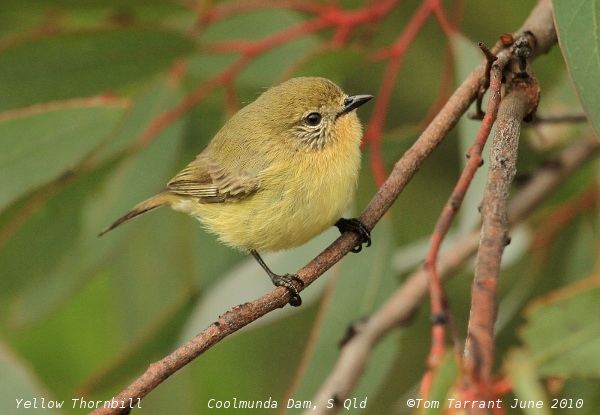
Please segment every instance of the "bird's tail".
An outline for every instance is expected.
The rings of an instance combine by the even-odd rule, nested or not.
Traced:
[[[119,218],[110,225],[100,232],[98,236],[101,236],[125,222],[137,216],[168,203],[172,201],[173,195],[165,191],[160,193],[159,193],[148,199],[138,204],[132,209],[128,212]]]

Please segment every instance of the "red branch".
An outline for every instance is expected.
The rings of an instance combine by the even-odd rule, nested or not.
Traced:
[[[306,34],[320,30],[327,26],[327,22],[320,18],[316,18],[292,27],[256,42],[227,42],[228,47],[243,53],[241,57],[224,70],[198,87],[189,94],[173,108],[161,114],[152,120],[139,139],[141,145],[145,145],[152,141],[161,131],[203,100],[208,94],[218,87],[229,84],[255,57],[275,47],[295,39]],[[226,47],[221,43],[221,47]]]
[[[263,9],[276,8],[292,10],[309,13],[318,14],[323,12],[325,6],[314,3],[304,1],[292,0],[287,1],[283,0],[248,0],[244,1],[232,1],[206,8],[200,11],[199,24],[204,26],[234,15],[237,15]]]
[[[497,62],[492,67],[490,73],[490,97],[486,114],[474,142],[467,153],[468,161],[436,224],[432,235],[429,249],[425,261],[425,268],[429,274],[429,287],[431,300],[432,330],[432,340],[428,361],[428,370],[424,376],[421,387],[421,397],[427,399],[435,372],[445,353],[445,330],[446,324],[449,320],[445,295],[437,266],[439,252],[443,241],[478,169],[483,164],[482,153],[496,118],[501,98],[502,72],[505,62]]]
[[[328,10],[324,17],[332,22],[337,28],[332,39],[332,46],[337,49],[347,43],[351,33],[354,28],[365,23],[378,21],[385,17],[399,2],[399,0],[388,0],[386,1],[374,2],[373,5],[364,9],[342,12],[336,8],[332,8]]]
[[[438,95],[431,105],[422,123],[423,127],[427,126],[443,106],[450,96],[453,89],[453,83],[455,75],[455,59],[452,46],[451,37],[459,28],[459,25],[463,11],[462,10],[462,0],[454,0],[450,18],[448,18],[441,8],[435,8],[435,14],[447,38],[445,50],[444,60],[442,64],[443,71],[438,93]]]
[[[318,7],[313,10],[317,15],[311,19],[257,41],[247,41],[239,40],[219,42],[203,46],[206,51],[221,53],[240,53],[241,57],[214,77],[201,84],[189,94],[173,108],[161,114],[151,121],[139,138],[140,145],[145,146],[154,139],[158,134],[192,108],[197,105],[211,92],[218,87],[230,84],[239,73],[256,57],[272,49],[306,35],[331,27],[337,27],[338,31],[349,30],[356,26],[377,21],[385,17],[393,7],[397,4],[398,0],[388,0],[374,3],[362,9],[347,11],[336,6]],[[211,17],[205,18],[211,22],[229,13],[244,10],[244,7],[257,8],[269,2],[243,2],[232,4],[230,11],[226,12],[222,10]],[[296,2],[285,2],[291,7],[292,3],[296,6],[300,4]],[[207,15],[212,16],[209,10]],[[426,2],[435,3],[432,0]]]
[[[488,396],[492,384],[495,354],[494,345],[494,327],[497,307],[496,298],[502,255],[505,247],[510,240],[508,236],[508,212],[507,201],[512,181],[515,175],[521,124],[524,118],[535,111],[539,100],[539,87],[535,78],[529,76],[525,77],[516,75],[508,84],[498,112],[495,133],[490,152],[490,166],[481,207],[482,217],[481,237],[475,267],[475,275],[472,287],[471,311],[469,319],[464,355],[465,384],[470,388],[474,388],[479,396]],[[529,34],[523,34],[520,39],[527,39]]]
[[[438,0],[437,6],[433,8],[433,12],[442,30],[447,37],[452,36],[456,31],[454,24],[450,20],[444,11],[441,5]]]
[[[446,43],[444,58],[442,65],[442,76],[439,87],[437,96],[429,108],[421,124],[423,128],[427,126],[443,106],[450,96],[453,89],[453,83],[455,75],[455,65],[452,47],[450,40],[449,39]]]
[[[257,41],[231,40],[204,45],[202,49],[214,53],[240,53],[240,58],[219,74],[200,85],[174,107],[153,119],[138,140],[142,146],[152,141],[161,131],[203,100],[211,92],[215,89],[232,83],[236,76],[256,57],[272,49],[306,35],[331,27],[336,28],[332,40],[333,47],[338,47],[346,43],[353,29],[361,25],[381,20],[398,4],[399,0],[388,0],[375,2],[361,9],[353,10],[345,10],[335,5],[322,6],[293,1],[277,3],[265,0],[230,3],[213,7],[203,12],[200,22],[206,25],[230,15],[271,6],[293,9],[313,13],[314,17],[309,20]],[[381,58],[389,59],[376,101],[374,111],[365,134],[365,142],[371,146],[371,164],[376,183],[381,186],[386,176],[381,147],[381,137],[394,86],[408,48],[431,14],[434,13],[443,31],[448,35],[455,30],[442,8],[440,0],[424,0],[394,44],[375,55]]]
[[[140,136],[139,141],[140,146],[144,146],[148,144],[169,125],[174,122],[193,107],[203,100],[205,96],[211,92],[216,88],[228,82],[243,68],[249,63],[248,59],[242,58],[235,62],[215,77],[202,84],[188,95],[173,108],[164,112],[153,119]]]
[[[480,65],[457,89],[440,112],[414,143],[396,163],[389,177],[377,192],[359,218],[368,229],[372,229],[389,209],[423,163],[457,123],[476,96],[485,71],[485,66]],[[290,293],[283,287],[278,287],[258,299],[234,307],[222,315],[211,325],[164,358],[149,366],[147,370],[116,396],[114,400],[126,402],[131,398],[135,399],[144,397],[170,376],[226,337],[289,302]],[[352,233],[345,233],[297,273],[298,277],[304,282],[303,288],[307,287],[357,245],[358,236]],[[543,52],[549,49],[556,40],[554,33],[548,26],[552,27],[552,12],[550,0],[540,0],[540,4],[534,10],[523,26],[537,36],[537,53]],[[94,414],[125,413],[119,408],[98,408]],[[332,395],[328,395],[326,399],[331,399]],[[351,358],[356,361],[356,355]]]
[[[336,29],[332,38],[332,47],[339,47],[346,43],[353,29],[358,26],[383,19],[398,4],[399,0],[387,0],[375,2],[363,8],[355,10],[345,10],[333,4],[323,6],[294,1],[274,2],[267,0],[252,0],[243,2],[227,3],[204,10],[200,20],[200,24],[207,25],[230,15],[273,6],[313,13],[313,18],[257,41],[233,40],[203,45],[204,50],[213,53],[239,53],[241,57],[220,73],[200,85],[173,108],[161,114],[151,121],[139,138],[140,145],[145,146],[155,138],[161,131],[203,100],[207,95],[218,87],[231,85],[236,76],[256,57],[272,49],[306,35],[332,27]],[[385,72],[375,103],[375,107],[365,134],[365,142],[371,146],[371,164],[374,177],[378,187],[384,182],[386,175],[381,146],[381,137],[394,86],[408,48],[433,12],[443,31],[448,35],[454,31],[454,27],[443,10],[440,0],[424,0],[412,17],[402,33],[393,45],[381,51],[375,55],[389,60]]]
[[[445,15],[443,11],[439,0],[425,0],[416,11],[403,31],[392,46],[379,51],[374,54],[374,58],[389,58],[377,97],[369,124],[364,136],[365,143],[371,145],[371,166],[377,186],[382,184],[387,176],[384,165],[381,143],[381,139],[386,117],[397,76],[409,47],[433,11],[438,15]],[[444,22],[450,27],[450,23],[445,18]]]
[[[236,40],[217,42],[204,46],[204,49],[211,52],[226,53],[231,53],[233,52],[240,53],[247,58],[253,58],[271,49],[294,40],[298,38],[323,29],[330,26],[331,22],[325,17],[320,16],[298,24],[257,41],[252,41]]]

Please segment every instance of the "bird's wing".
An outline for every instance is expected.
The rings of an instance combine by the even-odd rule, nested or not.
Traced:
[[[260,186],[260,181],[258,176],[247,171],[230,172],[220,164],[211,159],[209,155],[201,153],[198,157],[187,166],[170,181],[167,185],[167,191],[174,194],[195,198],[204,203],[218,203],[228,201],[234,201],[244,199],[258,190]]]

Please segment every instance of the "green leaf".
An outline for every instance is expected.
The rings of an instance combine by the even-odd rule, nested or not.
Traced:
[[[547,396],[543,387],[538,379],[535,366],[530,355],[524,350],[519,349],[511,352],[506,363],[506,370],[513,386],[513,390],[519,401],[523,403],[535,403],[533,408],[526,404],[523,413],[530,415],[545,415],[550,414]]]
[[[311,325],[315,316],[315,306],[308,305],[299,312],[273,323],[254,330],[249,330],[241,335],[230,337],[218,344],[187,368],[180,374],[191,373],[193,377],[189,383],[183,387],[182,391],[188,391],[185,405],[192,406],[191,414],[214,413],[208,407],[209,399],[232,400],[232,386],[238,399],[267,400],[271,397],[279,403],[278,409],[285,405],[283,397],[288,383],[294,372],[294,368],[300,361]],[[172,391],[158,389],[157,393],[162,394],[163,402],[172,400],[164,394]],[[244,413],[271,413],[272,411],[253,410]],[[163,410],[151,410],[151,414],[165,413],[164,407]],[[230,410],[223,413],[235,413]],[[182,392],[175,392],[177,397]],[[189,390],[195,391],[191,396]]]
[[[4,271],[0,283],[0,304],[9,306],[9,310],[2,314],[3,319],[8,319],[11,325],[16,326],[41,318],[47,317],[49,311],[65,300],[72,291],[74,286],[79,287],[85,274],[81,275],[81,268],[85,268],[87,258],[105,255],[106,251],[99,246],[94,250],[84,250],[85,241],[95,237],[95,233],[85,236],[81,228],[81,217],[85,199],[90,197],[98,189],[98,185],[106,178],[107,168],[82,177],[75,181],[31,213],[24,207],[13,216],[9,223],[20,215],[27,216],[0,250],[0,268]]]
[[[313,76],[316,74],[327,74],[328,79],[345,88],[351,77],[356,75],[352,72],[348,71],[348,68],[355,68],[355,72],[359,72],[364,69],[365,62],[366,58],[365,54],[355,50],[339,49],[340,50],[325,48],[316,48],[310,50],[303,55],[298,56],[295,62],[291,62],[294,69],[290,75],[297,76]],[[350,94],[358,93],[362,93],[365,91],[349,91],[345,91]]]
[[[201,40],[208,43],[225,41],[237,39],[250,40],[257,40],[300,23],[304,20],[301,14],[293,11],[283,9],[271,8],[266,9],[261,9],[232,15],[226,19],[220,20],[209,26],[201,33]]]
[[[598,94],[598,86],[600,81],[600,3],[596,0],[554,0],[554,10],[559,43],[583,107],[597,134],[600,134],[600,94]]]
[[[231,269],[214,284],[209,289],[198,303],[191,315],[179,341],[186,341],[209,325],[228,309],[234,306],[254,299],[273,289],[272,284],[264,271],[253,258],[249,257],[238,266]],[[295,249],[276,253],[262,255],[264,260],[276,273],[293,273],[299,269],[335,239],[337,230],[331,229],[300,247]],[[269,313],[247,328],[253,329],[270,324],[274,321],[280,320],[300,311],[302,308],[285,307],[284,309],[275,313]],[[327,277],[322,277],[308,289],[302,292],[303,305],[311,304],[318,300]]]
[[[391,264],[393,246],[390,223],[384,219],[373,232],[373,246],[363,250],[360,254],[347,256],[335,272],[335,279],[330,278],[325,291],[331,290],[330,298],[322,301],[317,319],[311,333],[312,344],[306,347],[303,366],[297,369],[296,378],[297,386],[291,393],[291,398],[298,400],[308,400],[313,399],[318,389],[332,369],[339,355],[339,343],[344,337],[350,325],[365,317],[378,308],[394,289],[396,285]],[[383,383],[394,358],[397,347],[398,333],[393,333],[385,338],[377,347],[376,351],[369,360],[366,370],[352,396],[361,401],[366,397],[373,397]]]
[[[577,376],[600,377],[600,358],[597,352],[600,347],[600,322],[595,316],[600,315],[600,280],[596,278],[587,278],[544,296],[529,307],[526,314],[528,322],[521,331],[521,335],[534,362],[540,376],[559,376],[564,377]]]
[[[154,356],[165,353],[170,347],[169,339],[160,338],[161,351],[151,350],[147,342],[158,337],[152,327],[164,323],[163,319],[177,311],[194,292],[187,283],[190,272],[181,272],[189,266],[184,256],[190,251],[181,246],[181,227],[168,220],[168,215],[178,215],[164,209],[127,224],[98,239],[98,231],[139,201],[160,190],[175,171],[183,132],[183,122],[179,121],[165,130],[143,151],[123,160],[113,169],[109,169],[110,176],[101,178],[91,175],[59,195],[29,220],[0,252],[0,268],[10,272],[0,282],[12,281],[13,290],[0,290],[10,301],[9,325],[30,324],[14,334],[14,340],[50,386],[61,396],[73,395],[75,388],[80,384],[93,388],[104,383],[104,369],[120,378],[124,375],[114,369],[115,360],[134,349],[147,356],[150,350]],[[127,368],[131,371],[148,363],[129,358]],[[64,357],[64,342],[79,345]],[[45,343],[43,355],[36,351],[40,343]],[[39,245],[30,246],[36,242],[36,230],[39,234]],[[61,214],[54,217],[53,211]]]
[[[480,222],[481,218],[478,207],[481,202],[486,179],[490,163],[486,162],[489,158],[489,150],[491,143],[491,133],[482,155],[483,159],[486,161],[483,165],[477,172],[466,194],[461,208],[459,212],[459,233],[462,234],[469,232]],[[451,44],[455,58],[455,62],[457,73],[457,82],[462,83],[465,78],[482,62],[483,56],[479,48],[471,41],[462,35],[456,33],[451,39]],[[475,140],[481,125],[480,121],[474,120],[464,116],[460,118],[458,125],[459,143],[459,155],[461,162],[461,167],[465,167],[467,160],[465,155]],[[475,103],[471,107],[471,111],[475,112]]]
[[[79,178],[47,199],[44,204],[30,214],[0,251],[0,266],[3,270],[3,277],[0,281],[0,300],[10,302],[10,312],[4,314],[13,325],[23,325],[45,317],[72,295],[101,263],[115,251],[120,252],[125,248],[120,246],[124,237],[143,222],[142,218],[102,238],[96,238],[99,231],[138,202],[161,189],[174,172],[183,133],[183,122],[177,122],[165,130],[148,147],[115,165],[115,161]],[[125,119],[113,133],[110,140],[94,155],[102,161],[127,148],[154,116],[180,99],[182,92],[166,81],[154,86],[139,97]],[[7,213],[9,223],[22,212],[22,208],[11,216]]]
[[[447,352],[443,359],[440,363],[436,371],[428,400],[437,401],[447,403],[447,399],[452,387],[456,384],[459,370],[457,361],[453,353]],[[432,415],[443,414],[447,405],[442,404],[439,408],[432,407],[425,410],[424,413],[428,415]]]
[[[0,111],[46,101],[91,95],[137,83],[166,68],[174,59],[188,54],[194,49],[194,42],[178,33],[152,29],[131,28],[119,30],[65,34],[17,44],[0,52],[0,94],[3,98],[0,104]]]
[[[44,409],[25,409],[25,401],[32,401],[35,397],[40,406],[42,397],[47,401],[52,399],[41,383],[27,366],[26,363],[13,354],[4,344],[0,343],[0,406],[4,415],[16,415],[24,412],[36,414],[55,414],[59,413],[57,410],[48,408]],[[18,409],[17,402],[21,401]]]
[[[218,22],[208,27],[202,35],[201,40],[208,43],[243,39],[244,41],[262,39],[281,31],[302,23],[304,20],[300,14],[288,10],[271,9],[239,14]],[[308,34],[293,41],[285,42],[269,50],[253,59],[248,66],[240,75],[236,81],[241,85],[245,85],[254,88],[259,87],[264,88],[276,83],[281,76],[282,72],[307,52],[319,44],[316,36]],[[208,62],[226,62],[231,57],[211,57]],[[204,73],[205,69],[195,66]]]
[[[160,314],[148,316],[151,324],[137,325],[135,329],[140,329],[138,333],[133,333],[129,330],[128,321],[129,310],[121,309],[121,318],[112,322],[116,326],[125,325],[124,331],[128,334],[119,351],[115,353],[84,380],[79,383],[77,389],[83,396],[98,396],[98,398],[104,398],[114,392],[114,386],[130,382],[132,374],[141,372],[150,362],[160,359],[175,348],[174,340],[186,319],[191,307],[195,302],[196,295],[194,291],[188,290],[178,302],[164,302],[159,306]],[[148,283],[148,289],[140,294],[145,295],[155,290]],[[116,288],[120,283],[117,277],[113,277],[112,282]],[[137,323],[147,323],[144,318]],[[142,291],[138,286],[138,292]],[[119,309],[117,304],[115,308]]]
[[[72,301],[70,301],[56,313],[49,315],[47,321],[25,330],[10,332],[7,337],[12,347],[18,351],[59,400],[65,399],[69,405],[72,398],[78,397],[75,388],[79,381],[100,368],[118,351],[120,346],[129,340],[129,333],[119,324],[121,316],[118,312],[114,290],[105,274],[91,280]],[[66,345],[77,345],[71,348],[66,353]],[[40,343],[44,345],[43,352],[39,347]]]
[[[100,99],[87,104],[83,102],[68,102],[0,115],[0,211],[13,201],[41,185],[51,181],[73,168],[113,130],[124,113],[125,109],[122,103],[105,103]]]
[[[157,117],[176,106],[179,101],[184,97],[180,86],[167,79],[159,79],[158,81],[150,85],[145,89],[131,98],[132,103],[131,107],[123,121],[111,135],[109,141],[96,152],[94,160],[98,163],[106,160],[110,160],[115,155],[127,150],[136,145],[139,138],[147,127]]]
[[[74,0],[3,0],[0,12],[0,36],[13,33],[17,35],[24,33],[50,27],[63,31],[96,29],[100,27],[113,28],[118,25],[142,25],[159,24],[165,28],[165,21],[171,22],[175,19],[179,19],[187,15],[190,23],[182,28],[190,27],[189,24],[193,24],[193,14],[175,0],[88,0],[84,1]]]

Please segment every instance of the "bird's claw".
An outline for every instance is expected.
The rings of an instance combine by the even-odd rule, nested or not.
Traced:
[[[362,245],[366,244],[367,247],[371,246],[371,238],[369,229],[357,218],[345,219],[347,218],[340,218],[335,224],[341,233],[348,232],[353,232],[359,236],[359,244],[352,248],[351,252],[356,253],[360,252],[362,249]]]
[[[302,300],[299,294],[296,284],[303,288],[304,282],[297,275],[286,274],[282,275],[272,275],[272,281],[275,286],[281,286],[287,288],[291,295],[289,302],[290,306],[297,307],[302,304]]]

